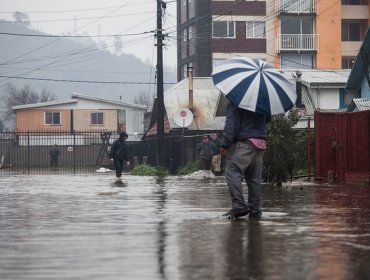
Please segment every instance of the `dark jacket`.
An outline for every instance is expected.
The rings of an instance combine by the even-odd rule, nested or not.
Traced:
[[[266,139],[267,137],[267,119],[266,115],[238,108],[230,102],[227,107],[225,126],[224,129],[221,142],[221,147],[226,149],[233,145],[237,141],[241,141],[249,138],[253,138]]]
[[[128,160],[127,155],[127,145],[123,139],[121,138],[120,138],[116,140],[112,143],[111,150],[109,154],[109,157],[114,159],[115,160],[119,160],[123,161],[123,160],[127,161]]]
[[[53,159],[57,159],[60,154],[60,152],[58,148],[57,147],[53,147],[49,152],[50,157]]]
[[[197,145],[197,151],[199,154],[201,158],[206,159],[211,159],[217,152],[215,145],[211,142],[206,143],[202,142]]]

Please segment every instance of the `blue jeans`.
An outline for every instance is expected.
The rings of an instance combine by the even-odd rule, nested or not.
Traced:
[[[226,179],[230,193],[232,204],[232,208],[248,208],[250,215],[255,216],[261,216],[262,213],[261,208],[261,183],[262,179],[263,157],[265,150],[258,149],[248,140],[236,142],[233,146],[230,147],[226,161],[226,168],[225,173]],[[248,203],[246,204],[244,199],[242,186],[243,180],[245,180],[248,188]]]

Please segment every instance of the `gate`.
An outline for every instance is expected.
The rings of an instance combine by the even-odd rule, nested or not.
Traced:
[[[370,111],[366,111],[350,113],[325,113],[317,111],[315,113],[315,175],[317,179],[328,179],[330,174],[334,174],[336,181],[341,184],[346,183],[359,183],[368,181],[370,178]]]

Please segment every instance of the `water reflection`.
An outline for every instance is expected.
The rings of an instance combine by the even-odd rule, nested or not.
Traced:
[[[157,245],[158,247],[157,251],[158,261],[158,268],[161,279],[167,279],[165,270],[166,266],[165,256],[166,248],[166,235],[167,237],[166,228],[166,223],[167,223],[164,211],[165,210],[167,195],[166,189],[165,180],[161,179],[157,179],[157,188],[154,192],[154,194],[157,198],[158,206],[157,204],[156,212],[158,216],[162,217],[158,223],[158,231],[157,229],[158,235]]]
[[[264,252],[263,247],[264,245],[261,224],[258,222],[247,222],[242,219],[239,221],[233,221],[228,229],[227,234],[225,253],[226,253],[226,261],[227,267],[223,279],[245,279],[246,274],[251,279],[264,279],[264,259],[263,254]]]
[[[346,279],[370,279],[370,188],[361,186],[305,186],[287,189],[276,187],[263,187],[263,219],[259,222],[249,222],[247,218],[230,222],[219,217],[230,207],[228,190],[224,178],[205,179],[171,177],[161,180],[150,177],[124,176],[124,187],[112,186],[114,178],[105,175],[73,176],[31,176],[0,177],[0,279],[194,279]]]

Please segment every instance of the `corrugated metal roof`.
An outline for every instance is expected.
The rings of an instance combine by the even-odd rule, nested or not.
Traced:
[[[354,98],[351,103],[349,107],[348,108],[347,112],[363,111],[370,110],[370,99],[366,98]]]
[[[301,69],[299,70],[302,74],[301,78],[302,84],[310,88],[315,88],[319,87],[326,88],[344,88],[346,85],[350,71],[349,69],[335,70],[328,70],[306,69]],[[281,73],[288,79],[295,83],[297,70],[291,69],[280,69],[279,72]]]
[[[71,99],[63,100],[58,100],[46,102],[37,103],[21,105],[16,106],[12,106],[12,110],[16,110],[34,108],[50,107],[55,106],[68,104],[77,103],[79,98],[80,99],[84,99],[97,102],[101,102],[116,105],[134,108],[141,109],[147,109],[147,106],[143,105],[129,103],[118,101],[111,100],[100,98],[88,96],[76,93],[72,93],[72,97]]]
[[[66,100],[58,100],[46,102],[36,103],[22,105],[12,106],[12,109],[15,110],[26,109],[30,108],[49,107],[60,105],[75,103],[77,103],[77,100],[75,99],[70,99]]]

